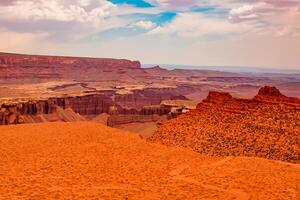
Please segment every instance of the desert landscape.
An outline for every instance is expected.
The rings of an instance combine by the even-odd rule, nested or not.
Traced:
[[[256,158],[239,157],[233,156],[220,157],[204,156],[187,149],[175,147],[167,147],[159,144],[147,142],[134,134],[94,123],[84,122],[77,122],[73,123],[47,123],[0,127],[0,199],[242,199],[292,199],[296,200],[299,196],[300,172],[299,164]]]
[[[300,200],[300,0],[0,0],[0,200]]]
[[[178,69],[169,70],[156,66],[148,68],[142,67],[140,62],[121,59],[65,57],[57,56],[43,56],[0,53],[0,124],[12,124],[59,121],[92,121],[141,133],[140,129],[131,129],[132,123],[145,124],[149,131],[143,135],[153,134],[159,124],[165,123],[167,120],[194,109],[211,91],[227,92],[238,98],[253,98],[260,88],[266,85],[272,85],[278,87],[283,94],[300,98],[300,90],[297,89],[300,82],[300,76],[296,74],[259,74],[237,73],[208,70],[200,70]]]
[[[84,58],[22,55],[2,53],[0,57],[0,100],[0,191],[0,199],[250,199],[298,199],[300,195],[300,101],[297,86],[300,77],[286,74],[278,75],[252,75],[241,73],[201,70],[168,70],[157,66],[152,68],[143,68],[139,61],[95,58]],[[295,97],[287,97],[292,93]]]

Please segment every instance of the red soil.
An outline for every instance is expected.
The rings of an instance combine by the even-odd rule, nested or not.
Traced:
[[[260,89],[259,94],[252,99],[239,99],[233,98],[229,93],[210,92],[207,98],[197,106],[197,109],[168,122],[159,128],[150,140],[169,145],[188,147],[202,154],[220,156],[249,156],[288,161],[293,162],[300,163],[300,99],[287,97],[283,95],[275,87],[266,87]]]
[[[59,199],[149,199],[264,199],[272,200],[283,199],[299,199],[300,171],[300,165],[255,158],[242,158],[234,157],[218,158],[202,156],[191,151],[179,148],[171,148],[157,144],[147,142],[132,134],[96,124],[79,122],[77,123],[52,123],[5,126],[0,127],[0,199],[20,199],[24,200]]]

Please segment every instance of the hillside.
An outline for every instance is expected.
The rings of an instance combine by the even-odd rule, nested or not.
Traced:
[[[247,158],[233,157],[219,158],[202,156],[194,152],[179,148],[171,148],[157,144],[149,143],[132,134],[93,123],[77,122],[79,123],[51,123],[4,126],[0,127],[0,199],[38,199],[169,199],[277,199],[297,199],[299,195],[299,183],[300,165],[255,158]]]
[[[190,112],[170,121],[158,129],[150,140],[164,144],[175,146],[189,147],[195,151],[205,155],[226,156],[242,156],[261,157],[270,159],[281,160],[300,163],[300,99],[287,97],[283,95],[276,88],[267,86],[260,89],[257,95],[251,99],[241,99],[233,98],[229,93],[215,92],[210,92],[208,96],[203,102],[198,105],[196,109]]]

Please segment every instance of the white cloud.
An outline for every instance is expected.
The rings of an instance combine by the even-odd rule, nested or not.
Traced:
[[[87,6],[90,5],[91,1],[92,0],[78,0],[79,5],[83,6]]]
[[[246,24],[240,24],[242,25],[234,24],[230,23],[227,19],[214,18],[210,18],[202,14],[198,13],[181,13],[170,23],[162,27],[160,26],[149,32],[149,34],[175,34],[182,37],[195,37],[212,36],[210,35],[217,36],[221,36],[229,34],[242,33],[250,30],[250,26]]]
[[[136,22],[135,23],[131,25],[131,27],[135,27],[147,30],[150,30],[156,27],[157,26],[154,22],[150,21],[142,21],[144,20]]]
[[[300,36],[300,28],[296,29],[295,27],[292,27],[288,25],[286,26],[284,26],[279,29],[276,33],[278,36],[283,36],[281,37],[286,36],[296,37]]]
[[[247,20],[251,20],[258,19],[260,14],[262,14],[268,12],[269,12],[274,9],[272,6],[264,2],[257,2],[259,3],[240,5],[242,6],[236,7],[231,9],[229,13],[229,17],[227,18],[233,22],[238,22]]]
[[[111,3],[105,0],[99,0],[98,7],[92,9],[88,11],[81,6],[87,6],[91,2],[88,0],[80,0],[75,3],[71,4],[64,4],[64,1],[54,0],[38,0],[36,1],[17,1],[13,4],[6,6],[0,8],[1,20],[36,20],[34,21],[43,20],[48,20],[63,21],[67,22],[72,21],[84,23],[89,23],[96,24],[100,22],[103,18],[109,16],[112,10],[115,6]]]
[[[263,34],[282,36],[289,37],[289,36],[296,37],[300,35],[300,13],[296,11],[295,1],[273,1],[269,0],[264,2],[255,1],[254,3],[250,4],[246,4],[235,7],[230,10],[228,19],[233,23],[242,24],[248,23],[257,24],[260,26],[260,30],[256,33]]]

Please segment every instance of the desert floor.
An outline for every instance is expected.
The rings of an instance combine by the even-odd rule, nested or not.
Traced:
[[[123,130],[133,132],[131,133],[135,133],[143,137],[144,138],[148,138],[152,136],[157,129],[157,126],[155,122],[147,122],[145,123],[135,123],[123,124],[115,126],[113,127],[115,128]]]
[[[0,199],[32,199],[119,199],[237,199],[266,199],[270,200],[287,199],[300,199],[300,165],[276,161],[255,158],[227,157],[220,158],[203,156],[188,150],[180,148],[172,148],[153,143],[149,143],[134,134],[92,123],[78,122],[80,123],[53,123],[7,126],[0,127]]]

